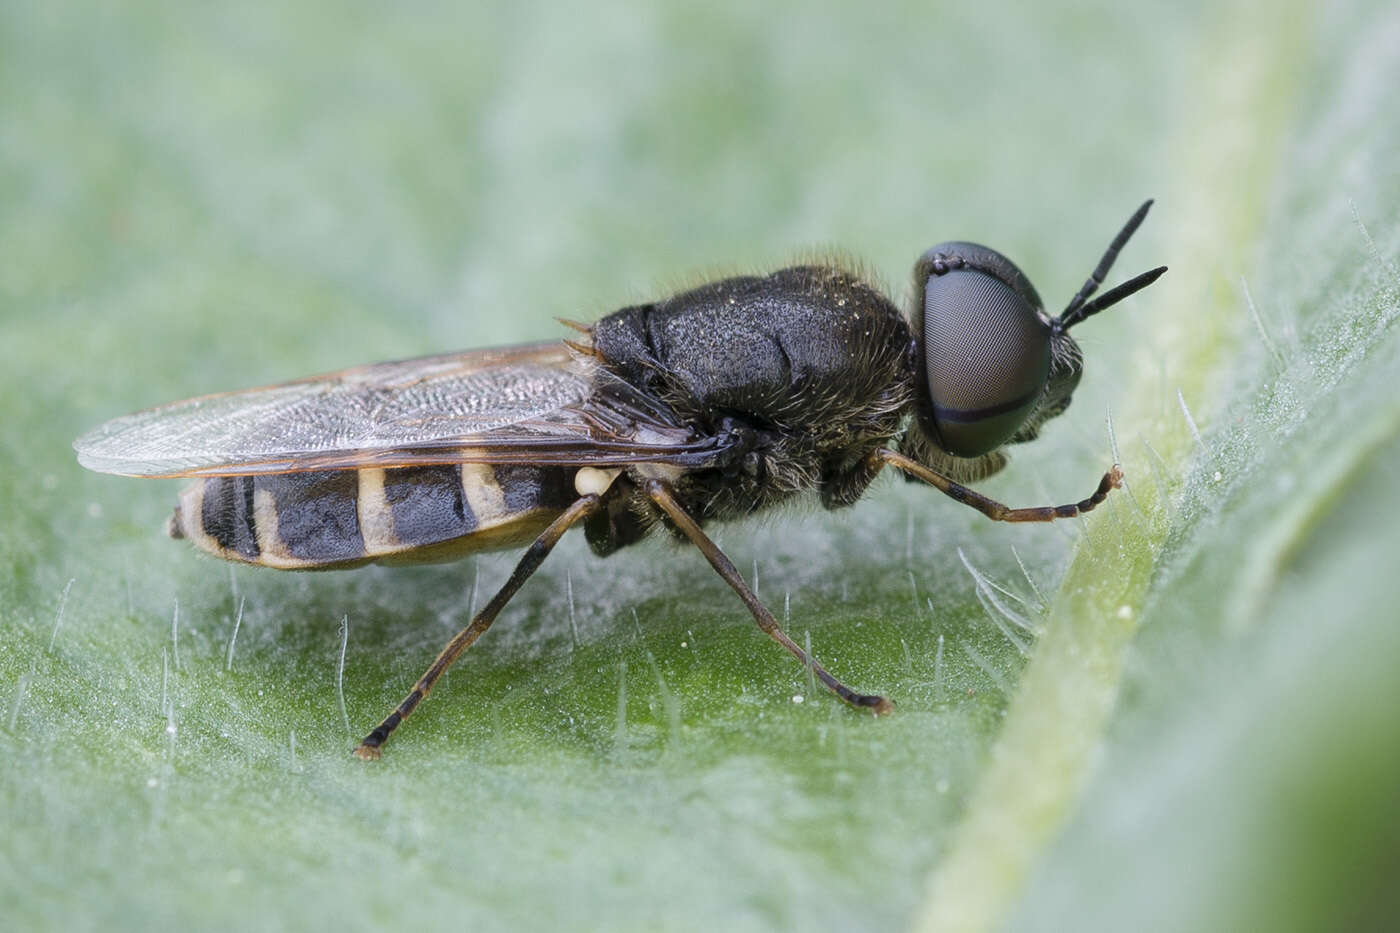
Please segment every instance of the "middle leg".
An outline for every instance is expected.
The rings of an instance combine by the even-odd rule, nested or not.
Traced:
[[[824,685],[851,706],[872,710],[876,715],[893,711],[893,702],[882,696],[857,693],[838,680],[787,635],[742,578],[733,563],[703,531],[675,497],[669,486],[662,481],[653,479],[646,482],[645,490],[649,498],[664,511],[678,529],[697,546],[715,570],[744,602],[762,631],[785,648],[813,672]]]

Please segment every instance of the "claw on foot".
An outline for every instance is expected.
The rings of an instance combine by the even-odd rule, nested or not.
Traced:
[[[888,715],[894,711],[895,703],[884,696],[872,695],[864,695],[859,698],[858,706],[869,710],[876,716]]]

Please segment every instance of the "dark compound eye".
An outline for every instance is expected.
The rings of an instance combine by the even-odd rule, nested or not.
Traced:
[[[958,457],[977,457],[1004,444],[1029,417],[1045,388],[1050,370],[1052,327],[1041,311],[1041,301],[1024,275],[1000,253],[976,244],[953,242],[933,247],[920,262],[927,275],[924,288],[924,356],[935,425],[942,447]]]
[[[978,244],[951,241],[934,247],[922,256],[914,272],[923,289],[923,348],[933,419],[932,428],[944,450],[959,457],[976,457],[991,451],[1014,437],[1040,405],[1036,424],[1030,426],[1026,440],[1046,418],[1063,411],[1079,378],[1078,352],[1066,331],[1148,286],[1166,271],[1165,265],[1145,272],[1093,299],[1119,253],[1143,221],[1153,202],[1142,203],[1110,244],[1087,281],[1058,318],[1046,317],[1040,297],[1020,270],[1000,253]],[[1053,346],[1058,342],[1059,364],[1053,383],[1049,382]]]

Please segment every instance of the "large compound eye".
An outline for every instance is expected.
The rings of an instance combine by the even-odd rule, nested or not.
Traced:
[[[1038,296],[1020,271],[1002,255],[978,244],[948,243],[932,248],[921,261],[920,268],[928,271],[924,287],[924,356],[936,431],[945,450],[959,457],[977,457],[1003,445],[1028,418],[1046,387],[1051,362],[1051,326],[1042,314]]]

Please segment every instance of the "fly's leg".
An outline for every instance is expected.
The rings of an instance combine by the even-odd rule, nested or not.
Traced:
[[[653,479],[646,482],[645,492],[666,514],[672,522],[703,554],[715,570],[744,602],[762,631],[785,648],[813,672],[824,685],[849,705],[882,714],[893,711],[893,703],[885,697],[856,693],[833,676],[787,635],[745,582],[731,561],[704,532],[678,501],[666,483]]]
[[[431,690],[437,680],[491,625],[501,610],[542,563],[566,531],[597,508],[600,498],[591,494],[578,499],[546,528],[524,553],[508,580],[475,618],[444,647],[434,662],[416,683],[408,695],[356,748],[354,754],[366,761],[380,758],[380,746]]]
[[[878,449],[870,455],[876,466],[886,463],[936,488],[951,498],[975,509],[994,521],[1013,522],[1048,522],[1058,518],[1070,518],[1090,511],[1104,501],[1110,491],[1121,486],[1123,473],[1117,463],[1103,476],[1097,489],[1091,496],[1076,503],[1057,506],[1022,508],[1010,508],[946,477],[892,450]]]

